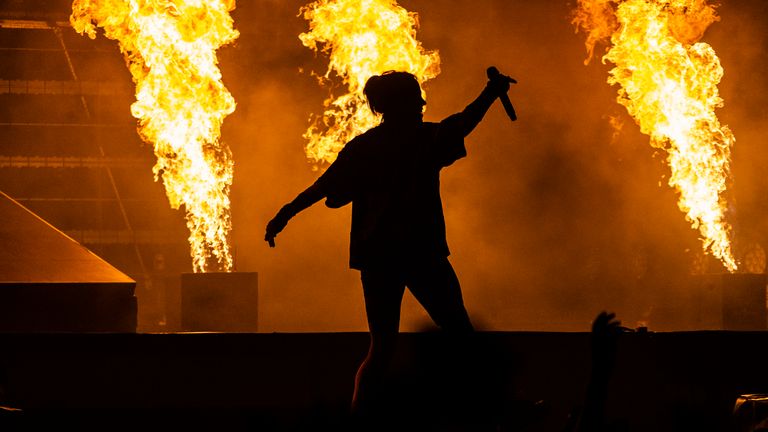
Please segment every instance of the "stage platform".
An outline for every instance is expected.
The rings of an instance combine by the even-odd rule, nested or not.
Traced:
[[[121,334],[100,333],[18,334],[0,333],[2,404],[24,411],[0,413],[1,430],[34,430],[40,427],[73,428],[81,430],[328,430],[344,430],[355,370],[367,351],[367,333],[263,334],[231,333]],[[570,411],[582,403],[590,371],[589,333],[483,332],[468,341],[449,340],[439,333],[403,333],[388,381],[389,420],[407,430],[406,425],[475,425],[451,430],[517,430],[562,431]],[[768,332],[708,332],[630,333],[620,336],[617,365],[610,384],[607,418],[621,430],[656,431],[679,430],[728,430],[736,397],[748,393],[768,393]]]

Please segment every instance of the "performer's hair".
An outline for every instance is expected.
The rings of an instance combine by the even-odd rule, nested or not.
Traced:
[[[403,101],[412,98],[414,94],[421,95],[421,89],[418,81],[414,75],[408,72],[396,71],[389,71],[379,75],[375,75],[369,78],[366,83],[364,89],[364,93],[371,109],[376,114],[384,114],[397,109],[402,105]]]

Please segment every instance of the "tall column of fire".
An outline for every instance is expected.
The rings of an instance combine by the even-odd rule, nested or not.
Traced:
[[[587,34],[588,63],[598,42],[610,42],[602,61],[614,64],[607,82],[619,85],[617,101],[625,107],[644,133],[650,136],[652,146],[666,151],[671,173],[669,184],[679,192],[678,206],[692,225],[701,235],[704,250],[719,258],[726,269],[732,272],[738,268],[731,249],[730,236],[731,228],[726,219],[726,204],[724,196],[729,176],[730,154],[735,138],[729,128],[719,122],[714,110],[723,105],[717,86],[723,75],[723,69],[713,48],[700,40],[708,26],[719,19],[713,6],[705,0],[579,0],[573,23]]]
[[[232,271],[233,263],[228,238],[231,227],[229,191],[233,176],[233,162],[230,150],[220,139],[223,119],[235,110],[235,100],[222,83],[216,55],[218,48],[235,40],[240,35],[233,27],[233,21],[229,13],[236,6],[233,0],[74,0],[70,20],[75,31],[96,38],[97,27],[102,28],[106,37],[117,40],[136,85],[136,100],[131,107],[132,115],[138,119],[138,133],[144,141],[153,145],[157,161],[153,169],[156,180],[162,179],[171,206],[176,209],[183,206],[186,215],[194,272]]]
[[[391,70],[406,71],[415,75],[421,84],[439,74],[439,54],[435,51],[426,51],[415,37],[418,26],[418,16],[399,6],[394,0],[319,0],[300,9],[304,18],[309,21],[309,31],[298,36],[303,44],[312,50],[319,51],[318,43],[322,45],[322,51],[329,55],[329,66],[324,76],[319,78],[321,84],[329,83],[331,72],[336,74],[347,87],[347,93],[337,97],[331,96],[324,102],[325,110],[322,115],[313,117],[313,123],[303,136],[308,140],[306,151],[308,158],[315,162],[334,162],[337,154],[350,139],[376,125],[378,121],[369,108],[363,93],[364,84],[372,76]]]

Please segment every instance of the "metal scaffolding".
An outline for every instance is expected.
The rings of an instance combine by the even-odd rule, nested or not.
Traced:
[[[122,168],[143,167],[147,166],[147,161],[138,158],[120,157],[68,157],[46,156],[0,156],[0,168],[105,168],[109,169],[114,168]]]
[[[124,84],[120,83],[100,81],[54,81],[32,80],[0,80],[0,94],[43,95],[109,96],[122,95],[130,95],[131,91],[130,87]]]

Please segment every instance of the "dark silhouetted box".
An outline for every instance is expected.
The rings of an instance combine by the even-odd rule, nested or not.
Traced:
[[[722,306],[723,330],[766,330],[767,326],[766,309],[766,274],[724,274],[722,281]]]
[[[656,331],[685,331],[706,330],[759,331],[768,329],[768,316],[766,300],[766,274],[737,273],[733,274],[721,273],[717,274],[691,275],[681,288],[668,294],[654,306],[654,312],[650,320],[650,329]]]
[[[181,325],[183,331],[247,332],[256,332],[258,319],[257,307],[258,303],[258,280],[256,272],[235,272],[227,273],[182,273],[181,278]]]

